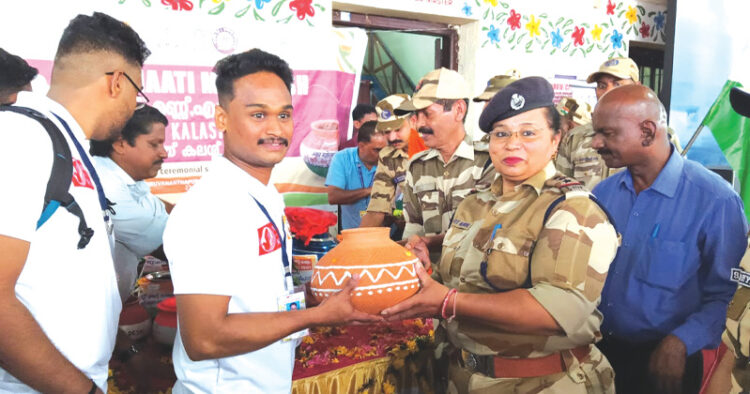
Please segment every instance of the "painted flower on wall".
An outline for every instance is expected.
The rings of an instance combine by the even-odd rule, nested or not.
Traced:
[[[623,44],[622,42],[623,36],[618,30],[614,30],[611,36],[610,37],[610,41],[611,39],[613,49],[617,49],[622,48]]]
[[[563,41],[563,38],[560,32],[560,31],[559,27],[556,31],[552,31],[550,34],[551,44],[553,47],[560,48]]]
[[[526,28],[529,32],[530,37],[532,38],[535,36],[540,35],[540,28],[541,20],[534,17],[535,16],[531,14],[529,22],[526,24]]]
[[[665,15],[663,12],[659,11],[655,16],[653,20],[654,20],[654,29],[658,31],[662,29],[664,27],[665,23]]]
[[[467,2],[465,2],[463,7],[462,8],[462,12],[467,16],[471,16],[472,14],[472,10],[471,6],[469,6]]]
[[[253,0],[255,1],[255,5],[258,10],[262,9],[265,4],[270,2],[272,0]]]
[[[510,14],[507,20],[507,24],[510,26],[511,30],[513,30],[520,29],[521,25],[520,22],[521,18],[521,14],[517,13],[514,9],[511,9]]]
[[[593,29],[591,31],[592,39],[596,41],[600,41],[601,39],[602,28],[597,24],[595,24]]]
[[[573,38],[574,46],[580,46],[584,45],[584,39],[583,39],[585,32],[585,28],[583,27],[575,27],[573,32],[571,36]]]
[[[488,3],[492,5],[494,7],[496,7],[498,4],[498,0],[484,0],[484,3]]]
[[[632,7],[633,6],[628,6],[628,9],[625,15],[627,20],[630,24],[634,24],[638,19],[637,13],[637,9]]]
[[[499,36],[500,30],[496,27],[494,25],[490,25],[487,35],[488,39],[490,40],[492,44],[496,44],[500,42],[500,38]]]
[[[612,0],[609,0],[607,5],[607,9],[606,11],[607,15],[614,15],[616,6],[617,5],[613,3]]]
[[[643,21],[639,30],[643,38],[648,38],[650,35],[650,25],[649,25],[644,22]]]
[[[173,11],[182,10],[189,11],[193,9],[193,3],[188,0],[161,0],[161,4],[170,6]]]
[[[289,9],[296,11],[297,17],[300,20],[304,20],[308,16],[314,16],[315,12],[312,4],[312,0],[294,0],[289,3]]]

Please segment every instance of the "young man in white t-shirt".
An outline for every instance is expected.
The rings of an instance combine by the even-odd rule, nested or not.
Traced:
[[[304,295],[293,291],[288,263],[291,258],[291,236],[286,220],[282,198],[269,180],[273,167],[285,156],[293,131],[291,92],[292,73],[286,62],[274,55],[255,49],[220,60],[215,67],[219,104],[216,108],[216,126],[224,133],[225,155],[214,160],[210,170],[180,201],[172,212],[163,237],[177,299],[179,323],[173,358],[177,379],[173,393],[290,393],[296,339],[284,340],[308,327],[363,321],[377,321],[381,318],[354,310],[349,297],[358,280],[351,279],[341,291],[316,308],[287,311],[293,303],[301,306]]]
[[[121,306],[112,261],[109,226],[105,221],[103,194],[87,152],[89,139],[115,139],[136,108],[141,90],[141,68],[149,52],[142,40],[129,26],[104,14],[76,16],[64,31],[57,50],[48,96],[25,92],[20,92],[16,106],[31,108],[50,120],[61,132],[71,152],[73,174],[68,190],[81,210],[85,222],[61,206],[37,229],[54,160],[51,139],[41,124],[28,116],[6,111],[0,112],[0,166],[5,187],[0,198],[0,392],[95,393],[106,389],[109,360],[113,349]],[[87,226],[93,233],[87,243],[83,242],[90,231],[78,231]]]

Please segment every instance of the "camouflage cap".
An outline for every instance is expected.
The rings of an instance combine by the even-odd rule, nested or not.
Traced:
[[[494,123],[501,120],[507,119],[527,111],[548,106],[553,106],[554,91],[552,85],[545,79],[541,77],[527,77],[514,82],[510,84],[495,95],[481,114],[479,120],[479,125],[481,130],[486,133],[491,131]]]
[[[462,76],[455,71],[444,68],[440,68],[429,72],[420,80],[416,87],[416,90],[411,100],[404,101],[395,111],[396,115],[400,116],[408,112],[414,112],[425,108],[442,99],[454,100],[457,99],[468,99],[471,95],[468,85]]]
[[[579,102],[573,98],[565,97],[560,100],[556,106],[556,108],[562,117],[568,118],[579,124],[584,124],[591,123],[592,120],[591,115],[592,110],[591,105],[585,102]]]
[[[639,82],[639,72],[638,67],[632,59],[624,57],[618,57],[616,58],[612,58],[604,62],[599,68],[599,70],[589,75],[587,79],[588,84],[594,82],[602,74],[608,74],[621,79],[631,79],[636,82]]]
[[[489,79],[486,87],[484,91],[473,99],[474,102],[483,102],[488,101],[500,90],[511,83],[521,78],[519,72],[515,69],[511,69],[504,75],[497,75]]]
[[[744,90],[737,87],[733,87],[730,92],[730,101],[733,108],[737,113],[741,115],[746,117],[750,117],[750,93]]]
[[[400,105],[406,101],[410,100],[409,96],[405,94],[395,94],[387,97],[377,103],[375,107],[378,116],[376,130],[380,132],[385,132],[400,128],[409,117],[408,113],[400,116],[396,115],[394,111]]]

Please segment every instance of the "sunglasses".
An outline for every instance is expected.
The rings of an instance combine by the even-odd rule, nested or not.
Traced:
[[[136,110],[143,108],[146,104],[150,102],[148,98],[144,93],[141,88],[140,89],[126,72],[122,72],[122,73],[136,90],[137,91],[136,104]],[[108,72],[104,75],[114,76],[115,72]]]

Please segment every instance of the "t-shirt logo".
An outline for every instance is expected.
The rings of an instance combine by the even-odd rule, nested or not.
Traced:
[[[90,176],[83,163],[79,160],[74,158],[72,163],[73,167],[72,185],[79,187],[86,187],[94,190],[94,185]]]
[[[272,252],[280,248],[281,244],[279,237],[272,224],[270,223],[258,228],[258,233],[259,255],[264,255]]]

